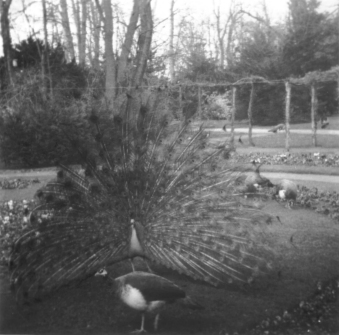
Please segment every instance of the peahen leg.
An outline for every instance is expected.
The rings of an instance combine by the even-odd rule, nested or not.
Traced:
[[[155,318],[154,323],[154,329],[156,332],[158,328],[159,318],[160,314],[158,313]]]
[[[145,315],[143,312],[142,315],[141,328],[131,332],[134,333],[139,333],[146,332],[146,330],[144,328]]]

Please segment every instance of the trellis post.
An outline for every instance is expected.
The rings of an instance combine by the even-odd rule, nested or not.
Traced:
[[[232,102],[231,119],[231,132],[230,143],[231,147],[234,147],[234,124],[236,109],[236,99],[237,89],[234,85],[232,88]]]
[[[285,142],[285,148],[288,153],[290,149],[290,115],[291,95],[291,84],[289,80],[288,80],[286,81],[285,82],[286,97],[285,108],[285,129],[286,133]]]
[[[311,112],[312,132],[312,142],[313,146],[317,146],[317,139],[316,135],[317,127],[317,97],[315,84],[314,81],[311,85]]]
[[[202,86],[198,85],[198,116],[200,121],[202,119],[202,115],[201,100],[201,87]]]
[[[254,84],[252,80],[251,85],[250,99],[249,102],[248,110],[249,128],[249,142],[251,146],[255,146],[254,145],[252,138],[252,113],[253,109],[254,91]]]

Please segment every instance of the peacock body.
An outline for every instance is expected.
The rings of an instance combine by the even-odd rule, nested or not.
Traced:
[[[10,258],[11,284],[18,297],[35,297],[72,281],[92,275],[100,268],[122,261],[139,257],[161,264],[188,276],[214,285],[235,280],[250,281],[267,265],[264,255],[266,249],[265,230],[271,218],[260,211],[240,203],[234,194],[234,183],[243,172],[241,168],[230,166],[227,160],[223,159],[225,149],[211,150],[207,144],[207,135],[202,126],[194,130],[190,121],[177,122],[170,119],[167,113],[160,113],[158,108],[149,109],[143,108],[136,119],[105,116],[92,113],[89,117],[91,126],[86,134],[71,125],[66,126],[65,135],[86,164],[84,170],[77,171],[62,164],[56,179],[51,181],[36,194],[39,204],[31,213],[32,228],[15,242]]]

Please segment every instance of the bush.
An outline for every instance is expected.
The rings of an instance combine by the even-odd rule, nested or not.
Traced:
[[[0,141],[2,156],[6,167],[18,167],[22,168],[33,167],[42,167],[54,165],[61,161],[65,163],[77,163],[78,158],[67,142],[67,137],[59,125],[64,122],[71,122],[69,117],[61,114],[53,110],[38,111],[33,109],[29,109],[23,112],[21,111],[15,113],[7,111],[2,113],[0,129],[1,133],[1,137]]]
[[[63,130],[67,124],[72,124],[81,128],[86,129],[87,106],[93,98],[93,90],[86,94],[86,89],[82,89],[80,99],[67,89],[67,83],[73,85],[71,78],[63,77],[64,90],[55,90],[53,96],[49,93],[46,98],[42,88],[40,75],[36,68],[24,69],[24,74],[17,76],[15,85],[5,96],[0,105],[0,147],[2,159],[6,167],[24,168],[49,166],[54,165],[58,162],[75,163],[79,162],[79,157],[69,145],[67,138],[67,130]]]

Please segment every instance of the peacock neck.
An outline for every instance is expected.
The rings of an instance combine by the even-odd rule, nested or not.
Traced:
[[[131,232],[130,245],[129,256],[131,257],[140,256],[144,256],[144,251],[142,246],[143,242],[143,228],[141,224],[136,222],[134,222],[131,226]]]

